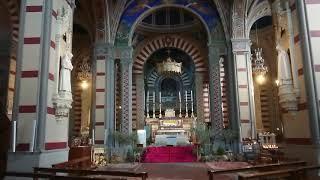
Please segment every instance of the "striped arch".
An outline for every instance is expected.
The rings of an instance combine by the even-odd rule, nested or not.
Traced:
[[[5,1],[5,5],[7,8],[10,16],[11,28],[12,35],[12,39],[14,42],[18,42],[19,30],[19,6],[17,1],[15,0],[7,0]]]
[[[153,53],[158,50],[164,48],[176,48],[181,50],[188,54],[190,56],[194,63],[196,72],[203,72],[207,71],[207,69],[205,65],[205,59],[201,53],[201,52],[197,45],[192,41],[176,35],[164,35],[166,36],[161,36],[151,40],[144,44],[145,45],[141,48],[139,50],[136,54],[134,61],[133,68],[133,73],[136,74],[142,74],[143,70],[144,64]]]

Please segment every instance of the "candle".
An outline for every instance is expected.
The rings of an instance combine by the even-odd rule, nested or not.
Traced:
[[[161,104],[161,90],[159,93],[159,101]]]
[[[191,100],[193,103],[193,93],[191,89]]]
[[[108,129],[105,129],[105,130],[104,134],[105,132],[104,144],[106,145],[107,144],[108,134]]]
[[[179,102],[181,102],[181,94],[179,90]]]
[[[185,100],[187,103],[187,91],[185,91]]]
[[[95,129],[92,129],[92,145],[96,144],[95,143]]]
[[[153,103],[155,103],[155,91],[153,91]]]
[[[29,149],[30,152],[33,152],[34,150],[35,139],[36,129],[36,120],[33,120],[32,127],[32,136],[31,143]]]
[[[13,147],[13,152],[16,152],[16,135],[17,125],[16,121],[13,121],[13,142],[12,149]]]
[[[148,105],[149,101],[149,91],[147,91],[147,101],[146,99]]]

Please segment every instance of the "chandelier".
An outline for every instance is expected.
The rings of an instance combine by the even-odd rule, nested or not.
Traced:
[[[157,72],[160,74],[164,75],[181,74],[182,70],[182,63],[179,63],[174,60],[169,56],[166,60],[162,62],[157,64]]]
[[[85,62],[86,63],[81,64],[79,67],[79,71],[77,75],[79,80],[82,81],[90,79],[91,74],[90,73],[90,69],[91,69],[89,64]]]
[[[79,71],[77,75],[78,79],[81,81],[80,85],[83,90],[87,89],[89,86],[88,80],[89,81],[91,79],[90,66],[87,62],[84,63],[79,66]]]
[[[255,48],[255,53],[254,66],[252,70],[254,75],[255,75],[256,82],[259,84],[263,84],[266,80],[266,74],[268,71],[268,67],[265,66],[264,62],[264,58],[262,56],[262,48],[257,48],[256,50]],[[259,47],[259,42],[257,30],[257,23],[256,26],[256,36],[257,44]]]

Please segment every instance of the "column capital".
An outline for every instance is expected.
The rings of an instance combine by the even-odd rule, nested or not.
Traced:
[[[250,52],[251,42],[251,40],[249,39],[231,39],[232,45],[232,49],[234,53],[239,52]]]
[[[110,57],[115,57],[113,56],[114,46],[112,44],[106,43],[99,43],[101,42],[97,43],[94,46],[95,54],[98,55],[104,55]]]
[[[114,47],[113,56],[113,57],[118,58],[122,61],[124,59],[130,59],[131,61],[133,53],[133,48],[130,46],[116,46],[118,47]]]

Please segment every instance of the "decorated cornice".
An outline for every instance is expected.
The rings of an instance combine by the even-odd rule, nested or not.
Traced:
[[[231,39],[232,44],[232,48],[233,52],[250,52],[251,43],[250,39]]]

